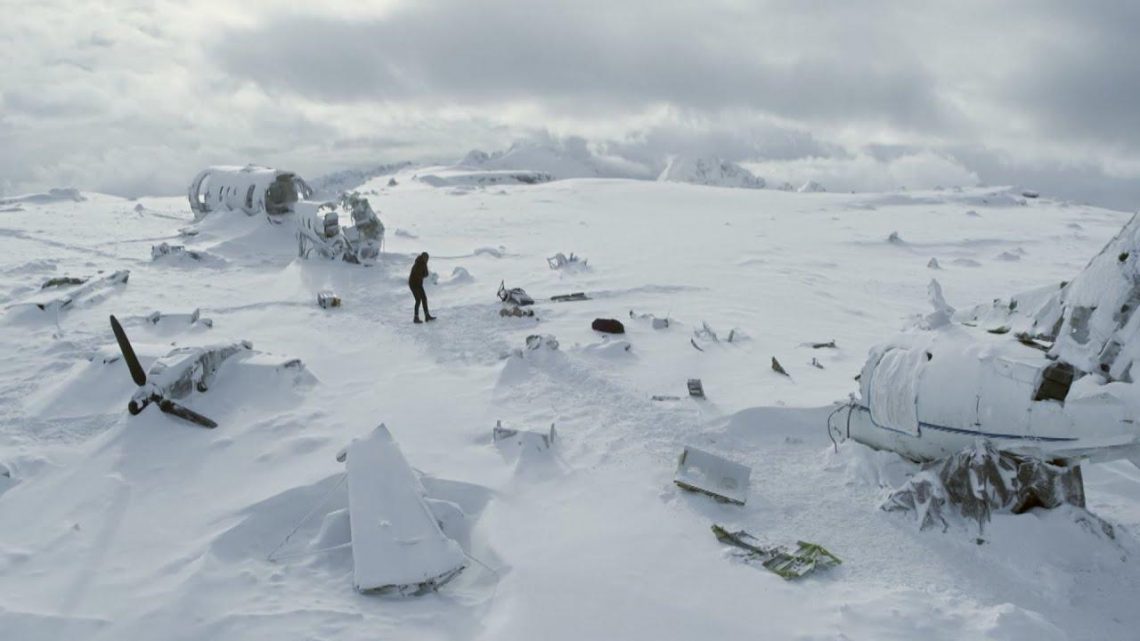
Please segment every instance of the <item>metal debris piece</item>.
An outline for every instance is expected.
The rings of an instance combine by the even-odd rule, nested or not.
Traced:
[[[47,289],[61,287],[80,285],[86,282],[87,279],[67,276],[61,277],[54,277],[46,281],[41,287],[41,289]]]
[[[576,292],[568,294],[556,295],[551,297],[551,302],[571,302],[589,300],[589,297],[583,292]]]
[[[702,381],[699,379],[688,379],[687,386],[690,396],[700,398],[705,398]]]
[[[319,306],[324,309],[335,308],[341,307],[342,302],[339,296],[337,296],[332,290],[323,290],[317,293],[317,301]]]
[[[772,370],[784,376],[791,377],[775,357],[772,357],[771,362],[771,366]]]
[[[799,578],[820,569],[828,569],[841,564],[841,560],[821,545],[798,540],[795,551],[789,551],[781,546],[767,547],[759,544],[759,540],[742,529],[732,533],[720,525],[714,524],[711,529],[719,542],[739,548],[743,551],[741,555],[748,561],[758,561],[767,569],[787,580]]]
[[[549,432],[545,433],[533,431],[504,428],[499,419],[492,431],[492,440],[496,443],[508,441],[520,446],[528,447],[538,450],[547,450],[554,446],[557,434],[554,423],[551,424]]]
[[[749,467],[694,447],[686,446],[679,458],[674,483],[684,489],[706,494],[720,501],[743,505],[746,501],[749,488],[751,471]]]
[[[535,317],[534,309],[524,309],[516,305],[510,305],[508,306],[504,306],[499,312],[501,317]]]
[[[544,348],[551,350],[557,350],[559,347],[559,343],[553,335],[531,335],[526,338],[525,343],[528,350],[537,350]]]
[[[497,294],[502,302],[519,306],[528,306],[534,304],[534,299],[530,296],[521,288],[515,288],[507,289],[505,286],[505,281],[501,281],[500,287]]]
[[[989,441],[983,441],[943,459],[931,462],[888,497],[881,507],[886,511],[905,511],[914,513],[921,530],[941,523],[944,531],[950,526],[947,517],[953,514],[977,523],[981,532],[994,512],[1019,514],[1035,507],[1054,508],[1065,503],[1084,508],[1085,500],[1081,467],[1056,465],[1041,460],[995,449]]]

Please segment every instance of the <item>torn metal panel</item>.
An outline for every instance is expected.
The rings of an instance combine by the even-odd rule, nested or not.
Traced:
[[[1056,465],[1034,458],[997,450],[988,442],[983,442],[946,458],[930,463],[889,496],[882,506],[885,511],[913,512],[921,530],[940,524],[945,531],[949,526],[948,517],[955,516],[977,523],[980,531],[995,512],[1018,514],[1037,507],[1050,509],[1066,504],[1084,508],[1085,502],[1082,473],[1079,466]]]
[[[743,530],[732,532],[721,526],[714,523],[712,530],[715,537],[722,543],[736,547],[742,551],[741,556],[747,561],[756,561],[770,571],[787,580],[799,578],[820,569],[828,569],[843,563],[840,559],[821,545],[797,540],[796,549],[790,551],[781,546],[765,546],[755,537]]]
[[[557,434],[554,423],[552,423],[547,433],[532,431],[511,429],[502,427],[501,421],[497,421],[492,433],[492,440],[496,443],[512,443],[520,447],[541,451],[548,450],[554,446]]]
[[[686,446],[679,458],[674,480],[675,484],[684,489],[703,493],[722,501],[744,505],[747,499],[750,481],[750,468],[717,455],[691,446]]]

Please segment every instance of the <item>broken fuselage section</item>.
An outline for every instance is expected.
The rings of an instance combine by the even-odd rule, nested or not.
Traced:
[[[192,181],[188,190],[188,199],[196,221],[203,219],[206,215],[219,210],[241,211],[251,216],[262,213],[272,216],[284,215],[292,212],[296,203],[312,196],[313,190],[295,173],[250,164],[244,167],[228,166],[216,166],[203,170]]]
[[[955,314],[946,324],[909,330],[873,348],[860,376],[860,394],[847,412],[838,412],[828,425],[833,434],[922,461],[944,458],[985,438],[1000,450],[1070,464],[1127,458],[1140,467],[1140,386],[1133,381],[1133,365],[1140,355],[1140,220],[1135,216],[1071,282],[1029,292]]]
[[[384,227],[367,199],[355,193],[341,195],[336,201],[322,202],[310,200],[314,193],[307,183],[293,172],[252,165],[244,167],[214,166],[201,172],[193,179],[188,191],[188,199],[197,223],[214,211],[239,211],[251,216],[264,214],[270,222],[280,224],[292,221],[296,228],[299,257],[308,258],[313,256],[359,264],[372,264],[379,258],[384,238]]]

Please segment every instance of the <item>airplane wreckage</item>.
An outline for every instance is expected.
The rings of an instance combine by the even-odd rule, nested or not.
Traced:
[[[109,320],[119,349],[134,382],[138,387],[128,403],[128,412],[136,416],[153,403],[161,411],[206,428],[215,428],[218,424],[211,419],[179,403],[194,392],[205,393],[210,389],[223,364],[242,355],[250,355],[245,359],[256,365],[267,365],[272,369],[293,372],[299,382],[316,381],[298,358],[281,361],[260,359],[249,340],[214,345],[177,347],[155,360],[148,370],[144,369],[120,322],[113,314]],[[153,322],[154,314],[146,322]]]
[[[379,257],[384,239],[385,228],[367,199],[355,193],[344,194],[335,201],[321,202],[309,200],[315,193],[303,179],[291,172],[252,165],[243,167],[223,166],[212,167],[202,171],[192,181],[188,190],[188,198],[196,223],[216,211],[239,211],[251,216],[264,214],[270,222],[280,224],[291,218],[295,219],[299,258],[307,258],[313,255],[332,260],[341,260],[356,264],[373,264]],[[342,216],[353,223],[347,226],[341,224]]]
[[[925,527],[939,521],[944,503],[954,504],[963,515],[987,521],[990,510],[1021,512],[1032,508],[1085,503],[1079,464],[1125,459],[1140,467],[1140,387],[1134,379],[1133,365],[1140,355],[1140,220],[1135,216],[1072,281],[1038,289],[959,312],[946,303],[936,280],[929,286],[934,311],[914,327],[874,347],[859,376],[860,392],[828,418],[828,432],[837,442],[848,438],[874,448],[892,451],[925,465],[924,471],[889,499],[884,509],[913,509]]]

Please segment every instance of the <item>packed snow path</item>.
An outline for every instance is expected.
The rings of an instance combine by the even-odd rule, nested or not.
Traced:
[[[877,195],[801,194],[611,180],[572,180],[534,186],[434,187],[416,181],[409,169],[391,189],[386,175],[362,187],[392,233],[381,265],[372,268],[297,259],[291,230],[242,215],[213,214],[183,237],[191,217],[182,199],[123,200],[91,194],[86,202],[51,202],[0,213],[0,300],[7,308],[0,334],[0,459],[15,481],[0,497],[0,628],[18,639],[473,639],[688,638],[911,639],[1130,639],[1140,622],[1140,553],[1133,534],[1140,526],[1140,471],[1124,462],[1086,469],[1090,510],[1116,527],[1111,539],[1070,510],[995,519],[978,545],[976,531],[920,532],[904,517],[877,509],[887,489],[912,468],[895,457],[848,444],[834,452],[822,424],[830,404],[851,392],[868,347],[926,309],[931,257],[949,303],[959,308],[1073,276],[1127,218],[1123,213],[1043,200],[1022,204],[1004,190]],[[469,569],[435,595],[397,600],[362,596],[351,588],[352,561],[335,516],[346,504],[337,450],[384,421],[432,492],[459,504],[471,517]],[[208,432],[150,410],[130,419],[123,410],[134,386],[115,352],[106,318],[111,312],[122,318],[133,340],[155,354],[178,345],[246,338],[259,350],[302,359],[321,384],[307,389],[242,368],[222,369],[216,388],[185,403],[222,424]],[[732,560],[708,529],[715,522],[749,530],[771,543],[818,541],[843,559],[841,567],[795,584]],[[748,505],[732,508],[672,486],[676,455],[687,443],[753,466]],[[49,316],[18,306],[48,277],[130,268],[130,283],[98,300]],[[496,419],[511,428],[544,430],[556,422],[560,441],[549,456],[512,459],[490,443]],[[413,326],[406,279],[412,256],[427,249],[441,284],[427,288],[438,322]],[[494,293],[501,279],[534,295],[538,319],[500,317]],[[150,261],[149,247],[165,240],[209,253],[216,262]],[[144,323],[151,311],[187,312],[199,306],[215,328]],[[589,271],[550,271],[543,259],[559,251],[590,257]],[[608,339],[588,329],[595,316],[622,319],[628,334]],[[524,338],[535,333],[556,335],[561,349],[525,351]],[[345,306],[322,311],[314,299],[322,288],[337,291]],[[629,310],[672,318],[668,330],[628,316]],[[688,399],[687,378],[702,378],[709,399]],[[588,302],[550,303],[551,294],[588,291]],[[770,371],[772,355],[790,371],[790,379]],[[720,340],[693,336],[706,321]],[[839,348],[814,350],[804,344],[833,340]],[[681,401],[651,402],[653,394],[681,396]],[[473,278],[450,281],[457,266]]]

